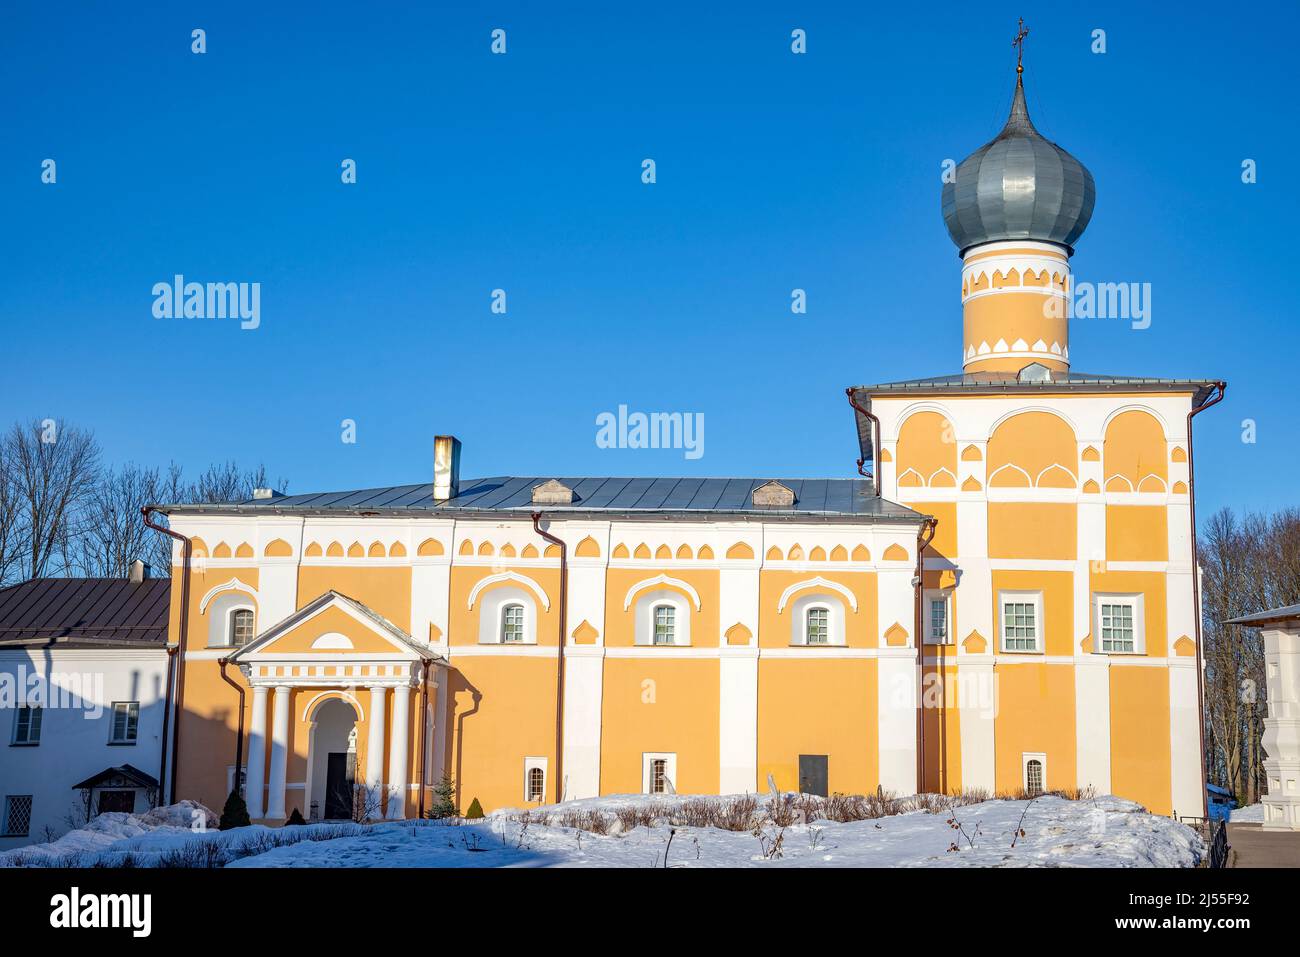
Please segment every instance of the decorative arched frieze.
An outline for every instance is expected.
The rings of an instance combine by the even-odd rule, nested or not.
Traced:
[[[857,598],[851,590],[842,584],[824,578],[819,575],[793,584],[784,590],[778,601],[778,614],[782,613],[792,597],[799,592],[811,589],[824,589],[834,592],[839,595],[848,603],[850,608],[856,613],[858,609]]]
[[[513,582],[531,591],[537,598],[544,610],[549,610],[550,604],[549,597],[539,584],[531,578],[512,571],[507,571],[502,573],[487,576],[476,583],[468,597],[468,609],[472,610],[480,594],[489,588],[504,582]]]
[[[243,592],[251,596],[254,600],[258,600],[259,596],[256,589],[237,578],[232,578],[225,583],[215,586],[206,593],[201,600],[199,610],[201,614],[205,613],[208,606],[215,597],[224,592],[231,591]]]

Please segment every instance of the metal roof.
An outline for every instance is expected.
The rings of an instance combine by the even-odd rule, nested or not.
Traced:
[[[944,183],[941,194],[941,208],[950,236],[962,254],[974,246],[988,242],[1019,239],[1052,242],[1071,249],[1090,221],[1096,197],[1094,178],[1081,162],[1065,150],[1041,135],[1030,120],[1019,75],[1009,116],[998,136],[961,162],[953,179]]]
[[[1300,619],[1300,604],[1277,608],[1228,620],[1223,624],[1240,624],[1254,626],[1269,623],[1280,622],[1295,619]]]
[[[87,578],[41,578],[0,589],[0,649],[15,647],[56,646],[61,648],[160,647],[166,643],[170,602],[170,578],[149,579],[136,583],[123,579]]]
[[[462,517],[525,516],[535,511],[572,516],[698,519],[726,516],[797,519],[867,519],[879,521],[918,522],[925,516],[875,495],[870,481],[857,478],[805,479],[775,479],[793,490],[795,497],[793,508],[755,507],[751,492],[772,478],[654,478],[535,476],[531,477],[493,477],[461,481],[458,494],[448,501],[434,502],[432,483],[393,486],[340,492],[303,494],[216,504],[162,506],[166,514],[447,514]],[[533,505],[531,489],[555,477],[575,492],[572,505]]]
[[[72,786],[72,790],[80,790],[91,789],[102,785],[113,786],[121,786],[133,784],[139,787],[151,789],[158,789],[159,781],[151,775],[129,764],[124,764],[117,767],[110,767]]]

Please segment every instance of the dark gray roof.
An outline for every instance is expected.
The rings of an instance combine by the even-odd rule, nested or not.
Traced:
[[[1144,377],[1049,371],[1045,378],[1021,380],[1017,371],[988,371],[975,373],[964,373],[850,387],[854,402],[870,411],[871,397],[884,397],[894,394],[989,394],[1078,392],[1083,393],[1127,392],[1192,392],[1194,405],[1203,402],[1219,384],[1218,380]],[[874,461],[871,421],[855,410],[860,451],[864,460]]]
[[[444,502],[434,502],[431,483],[406,485],[337,492],[305,494],[218,504],[162,506],[161,510],[169,514],[252,513],[399,514],[501,517],[504,512],[525,516],[534,511],[579,516],[645,518],[730,516],[799,519],[850,518],[917,523],[923,515],[874,495],[871,482],[856,478],[810,479],[777,479],[796,494],[793,508],[754,507],[750,493],[772,478],[655,478],[532,476],[461,480],[458,496]],[[536,506],[531,502],[532,489],[553,477],[575,491],[573,504]]]
[[[974,245],[1003,240],[1035,240],[1055,243],[1071,249],[1090,221],[1095,202],[1094,178],[1079,160],[1041,135],[1030,120],[1025,101],[1023,85],[1018,76],[1010,114],[999,135],[961,162],[953,179],[942,186],[941,209],[951,237],[962,254]]]
[[[166,643],[170,600],[170,578],[147,579],[136,584],[124,579],[84,578],[41,578],[0,589],[0,649],[11,647],[54,646],[59,648],[160,647]]]
[[[1236,618],[1225,621],[1224,624],[1241,624],[1253,626],[1296,619],[1300,619],[1300,604],[1276,608],[1262,612]]]
[[[72,786],[75,791],[103,786],[115,787],[134,786],[151,789],[158,789],[159,783],[155,777],[129,764],[125,764],[121,766],[108,768]]]

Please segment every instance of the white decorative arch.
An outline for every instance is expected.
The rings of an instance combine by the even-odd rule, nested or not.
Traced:
[[[1159,476],[1154,473],[1148,473],[1139,479],[1136,488],[1137,491],[1150,491],[1143,489],[1143,485],[1149,480],[1153,480],[1159,484],[1158,491],[1167,493],[1169,488],[1167,482]]]
[[[322,699],[337,697],[347,701],[354,709],[358,717],[358,721],[364,721],[365,717],[364,710],[359,700],[350,693],[343,689],[335,688],[322,690],[305,703],[302,710],[303,721],[314,722],[313,713],[319,701],[323,704]]]
[[[942,466],[933,472],[926,481],[927,486],[934,487],[934,481],[936,477],[942,473],[946,473],[952,480],[954,488],[958,485],[957,476],[951,470]]]
[[[1153,417],[1161,427],[1167,442],[1178,442],[1186,440],[1171,434],[1168,422],[1162,414],[1153,407],[1134,403],[1122,406],[1111,411],[1103,421],[1101,432],[1102,441],[1104,442],[1106,433],[1112,421],[1120,415],[1126,412],[1136,411],[1146,413]]]
[[[934,412],[943,416],[955,429],[956,425],[953,415],[949,408],[939,403],[928,401],[920,401],[907,406],[896,417],[893,424],[892,435],[888,436],[882,436],[882,442],[886,440],[897,441],[898,437],[905,422],[914,415],[920,412]]]
[[[791,597],[801,591],[816,588],[823,588],[835,592],[845,599],[853,611],[857,612],[858,606],[856,597],[850,589],[839,583],[818,576],[790,585],[782,594],[778,602],[778,614],[783,612]]]
[[[624,605],[624,612],[629,609],[633,600],[638,593],[648,588],[660,585],[666,585],[683,591],[690,597],[697,612],[701,610],[701,599],[696,589],[688,583],[682,580],[662,574],[652,578],[645,579],[633,585],[626,594]]]
[[[1102,484],[1102,490],[1106,491],[1111,481],[1117,479],[1123,482],[1127,485],[1130,492],[1134,491],[1134,486],[1131,480],[1125,476],[1117,474],[1114,474],[1104,480]]]
[[[225,583],[215,586],[206,593],[201,600],[199,609],[201,614],[205,613],[207,607],[214,598],[225,591],[238,591],[243,592],[258,600],[259,596],[257,590],[237,578],[233,578]]]
[[[514,582],[533,592],[545,610],[549,610],[550,604],[549,597],[539,584],[531,578],[512,571],[508,571],[485,577],[478,582],[471,591],[468,597],[468,609],[472,610],[479,595],[486,589],[503,582]]]
[[[316,638],[310,646],[312,650],[354,650],[354,643],[346,636],[337,632],[328,632]]]
[[[1026,483],[1026,487],[1035,487],[1034,480],[1025,469],[1012,463],[1006,463],[993,471],[987,478],[987,484],[991,487],[995,477],[1003,471],[1010,469],[1019,472],[1025,477]]]
[[[926,486],[927,482],[925,477],[919,473],[916,469],[909,467],[896,477],[895,483],[901,485],[902,479],[909,474],[914,475],[922,487]]]
[[[1047,406],[1040,406],[1036,405],[1017,408],[1006,413],[993,422],[989,430],[989,436],[990,440],[1002,424],[1015,417],[1030,412],[1043,412],[1054,416],[1062,420],[1070,428],[1076,442],[1079,430],[1075,422],[1061,410]]]
[[[1040,483],[1044,475],[1055,469],[1061,471],[1070,477],[1073,483],[1078,486],[1078,478],[1073,471],[1058,463],[1052,463],[1040,471],[1032,483],[1034,487],[1040,487]]]

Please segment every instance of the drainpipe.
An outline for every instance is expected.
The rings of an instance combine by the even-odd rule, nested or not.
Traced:
[[[157,510],[157,506],[144,506],[141,510],[143,521],[146,526],[182,543],[181,599],[176,674],[176,690],[174,698],[172,721],[174,728],[171,745],[170,787],[166,781],[160,781],[160,785],[164,790],[164,805],[167,797],[175,799],[180,733],[179,717],[183,702],[185,653],[187,649],[192,542],[190,538],[152,521],[150,515]],[[168,716],[164,713],[164,751]]]
[[[428,701],[428,681],[431,659],[422,657],[423,667],[420,702],[420,748],[419,771],[418,817],[423,820],[425,813],[426,767],[426,758],[429,747],[428,731],[429,725],[427,705]]]
[[[917,755],[917,794],[922,793],[924,780],[924,718],[923,705],[924,679],[923,600],[924,591],[923,570],[923,553],[934,537],[938,522],[933,518],[926,518],[917,530],[916,567],[914,581],[914,640],[916,645],[917,683],[916,749]]]
[[[224,657],[219,660],[220,676],[228,684],[235,688],[239,696],[238,725],[236,745],[234,784],[233,792],[237,793],[243,770],[243,752],[245,691],[243,686],[235,682],[227,675],[226,670],[229,659]]]
[[[567,601],[567,543],[540,528],[540,522],[543,512],[533,512],[531,516],[535,531],[545,540],[560,547],[559,620],[559,638],[557,659],[556,688],[556,772],[554,781],[555,803],[560,803],[563,798],[563,717],[565,646],[567,631],[566,621]]]
[[[872,424],[873,437],[872,444],[874,458],[872,472],[868,474],[864,469],[865,459],[860,457],[857,461],[857,467],[859,474],[872,480],[874,493],[878,497],[881,493],[879,473],[880,449],[880,423],[878,418],[856,401],[854,388],[846,388],[846,394],[853,409],[868,419]]]
[[[1198,728],[1200,747],[1200,789],[1202,800],[1202,817],[1208,821],[1208,797],[1206,793],[1207,774],[1205,749],[1204,672],[1202,641],[1202,619],[1195,497],[1192,418],[1199,413],[1221,401],[1226,393],[1226,382],[1218,381],[1214,383],[1217,391],[1199,405],[1192,408],[1187,415],[1188,492],[1190,508],[1192,571],[1195,617],[1196,670],[1198,703]]]
[[[165,792],[168,763],[168,732],[169,718],[172,708],[173,686],[173,679],[179,645],[168,644],[166,648],[168,656],[168,663],[165,687],[164,713],[160,749],[160,759],[158,780],[160,785],[159,806],[164,804],[166,796]]]

